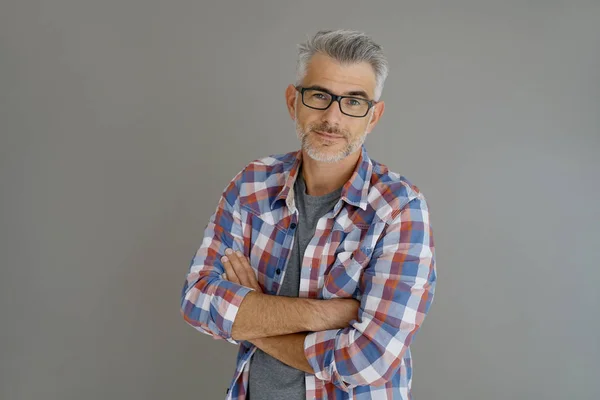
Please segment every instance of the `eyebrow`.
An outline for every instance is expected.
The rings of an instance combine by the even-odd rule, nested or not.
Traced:
[[[369,97],[368,95],[365,91],[361,90],[357,90],[353,91],[348,91],[341,95],[346,96],[356,96],[363,97],[366,99],[370,98]],[[314,89],[326,92],[330,94],[334,94],[330,90],[321,86],[317,85],[313,85],[308,88],[313,89]]]

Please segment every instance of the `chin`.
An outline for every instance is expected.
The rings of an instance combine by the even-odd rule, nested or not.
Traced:
[[[333,163],[341,161],[348,156],[348,142],[346,139],[342,140],[328,140],[315,132],[311,132],[302,139],[302,148],[310,158],[320,162]]]
[[[320,146],[319,147],[313,146],[306,146],[304,150],[313,159],[317,161],[329,163],[334,163],[342,160],[348,156],[344,151],[324,148]]]

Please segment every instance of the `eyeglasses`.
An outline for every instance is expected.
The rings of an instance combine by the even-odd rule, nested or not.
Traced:
[[[306,88],[299,86],[294,87],[302,94],[302,103],[307,107],[318,110],[327,110],[333,102],[337,101],[341,112],[346,115],[359,118],[366,116],[370,108],[374,106],[377,102],[373,100],[368,100],[363,98],[350,96],[338,96],[323,90],[311,88]]]

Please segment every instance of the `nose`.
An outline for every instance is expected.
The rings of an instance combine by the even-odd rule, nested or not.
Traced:
[[[327,110],[323,110],[323,122],[327,121],[332,125],[337,125],[338,122],[341,121],[344,116],[340,109],[340,105],[338,101],[333,101]]]

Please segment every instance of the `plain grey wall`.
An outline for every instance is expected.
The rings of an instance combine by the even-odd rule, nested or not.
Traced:
[[[296,44],[323,27],[365,30],[384,46],[392,67],[385,89],[386,114],[366,143],[371,156],[417,183],[430,202],[437,251],[439,282],[431,312],[413,346],[415,363],[414,390],[416,400],[600,399],[600,232],[600,158],[600,1],[352,1],[306,2],[259,1],[5,0],[0,3],[0,144],[1,258],[0,399],[221,399],[234,371],[235,346],[197,333],[179,317],[179,298],[187,268],[222,189],[243,166],[257,157],[298,149],[293,125],[284,107],[284,89],[294,78]]]

